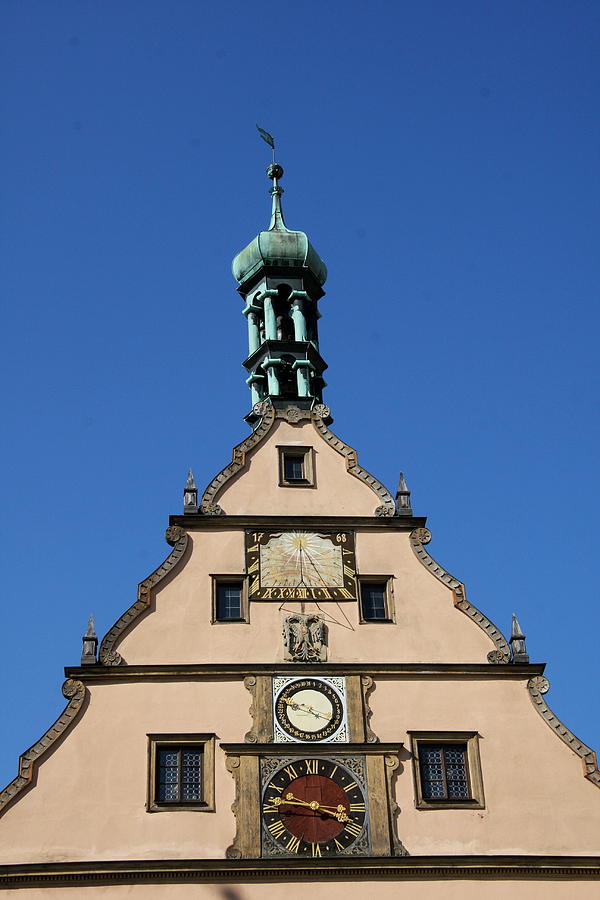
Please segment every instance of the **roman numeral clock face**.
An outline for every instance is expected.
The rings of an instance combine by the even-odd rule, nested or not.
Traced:
[[[313,857],[335,856],[349,852],[353,855],[369,855],[367,819],[366,790],[362,785],[360,776],[344,765],[343,758],[321,758],[295,758],[282,764],[270,777],[263,777],[262,811],[263,833],[263,856],[275,856],[285,854]],[[361,769],[362,760],[354,760]]]
[[[354,534],[350,532],[328,532],[299,531],[246,532],[246,562],[249,579],[249,597],[253,600],[353,600],[357,598]]]

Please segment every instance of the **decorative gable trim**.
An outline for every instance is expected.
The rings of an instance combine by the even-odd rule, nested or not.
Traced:
[[[595,751],[578,739],[557,717],[550,709],[545,702],[542,695],[548,692],[550,684],[547,678],[542,675],[536,675],[529,679],[527,686],[531,699],[537,711],[548,725],[568,747],[581,757],[583,764],[584,776],[600,788],[600,774]]]
[[[495,646],[495,650],[490,651],[487,656],[489,664],[507,664],[510,660],[510,646],[503,635],[486,616],[466,599],[466,590],[464,584],[443,569],[427,552],[422,545],[431,541],[431,532],[426,528],[417,528],[410,533],[410,544],[417,558],[438,580],[451,589],[453,597],[454,606],[466,615],[485,632]]]
[[[99,663],[105,666],[119,666],[122,662],[122,658],[115,648],[119,640],[132,623],[144,613],[150,605],[154,590],[161,581],[170,573],[180,560],[187,549],[189,538],[188,533],[182,528],[178,526],[169,526],[165,533],[165,539],[173,548],[170,554],[156,570],[138,585],[138,598],[134,604],[127,609],[106,634],[101,642],[99,654]]]
[[[19,756],[18,775],[6,787],[0,794],[0,815],[32,781],[35,772],[42,758],[63,734],[72,726],[82,707],[86,696],[87,690],[82,681],[69,679],[63,683],[62,690],[63,696],[67,698],[68,702],[65,708],[58,718],[43,736],[31,747]]]
[[[223,515],[224,511],[215,501],[215,497],[224,485],[229,481],[246,465],[246,454],[264,439],[275,422],[275,410],[270,401],[266,400],[255,404],[252,412],[261,416],[260,423],[250,436],[233,448],[232,455],[232,462],[220,471],[210,483],[204,492],[201,500],[199,512],[205,515]]]
[[[393,517],[396,511],[394,498],[382,483],[359,465],[356,451],[340,439],[326,426],[325,421],[330,418],[330,409],[322,403],[312,409],[312,425],[324,441],[345,458],[346,469],[353,476],[367,485],[376,495],[381,503],[374,509],[374,515],[380,517]]]
[[[223,515],[224,512],[215,499],[220,490],[245,466],[247,453],[261,442],[267,435],[278,417],[292,424],[310,419],[315,429],[322,439],[338,453],[344,457],[347,471],[370,488],[379,499],[379,504],[374,511],[376,517],[393,517],[396,511],[394,498],[382,483],[359,465],[356,451],[331,432],[325,423],[331,420],[330,408],[323,404],[318,404],[311,410],[305,410],[293,405],[277,409],[268,399],[255,404],[252,412],[261,418],[258,426],[251,435],[235,447],[232,452],[232,462],[218,473],[205,490],[201,500],[199,513],[210,516]]]

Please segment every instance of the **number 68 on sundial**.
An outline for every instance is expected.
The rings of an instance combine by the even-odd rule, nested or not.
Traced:
[[[354,532],[319,532],[304,530],[289,531],[246,531],[246,565],[249,578],[249,598],[255,600],[355,600],[357,596]]]

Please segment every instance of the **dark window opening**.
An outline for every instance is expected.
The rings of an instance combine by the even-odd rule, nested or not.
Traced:
[[[304,455],[294,455],[285,453],[284,456],[284,477],[285,481],[301,481],[305,480]]]
[[[242,584],[238,582],[229,583],[221,582],[216,585],[216,619],[220,621],[239,620],[243,619],[242,612]]]
[[[420,744],[419,749],[419,758],[422,792],[424,800],[465,800],[470,799],[470,794],[466,759],[467,749],[465,744]]]
[[[166,804],[171,803],[197,803],[202,801],[202,748],[191,746],[182,746],[157,747],[157,802]]]
[[[386,600],[386,584],[381,582],[370,583],[366,582],[362,582],[360,587],[361,593],[361,603],[362,617],[364,621],[385,620],[389,618]]]

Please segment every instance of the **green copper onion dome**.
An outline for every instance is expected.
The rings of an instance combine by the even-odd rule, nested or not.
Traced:
[[[256,238],[234,258],[232,265],[233,276],[241,284],[251,279],[254,274],[266,267],[281,269],[292,268],[307,268],[321,286],[326,282],[327,268],[303,231],[290,231],[285,224],[281,207],[281,195],[283,191],[277,182],[283,174],[282,166],[273,163],[267,170],[267,175],[274,182],[270,192],[273,198],[271,219],[268,231],[261,231]]]

